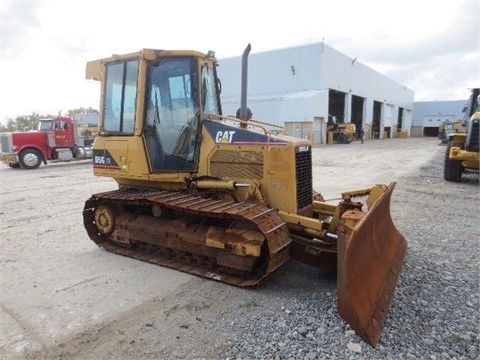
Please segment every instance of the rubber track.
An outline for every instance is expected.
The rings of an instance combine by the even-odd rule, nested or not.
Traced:
[[[172,268],[188,273],[239,286],[251,286],[256,284],[271,273],[289,258],[289,246],[291,242],[287,225],[279,216],[275,210],[260,204],[252,203],[215,200],[178,192],[141,190],[137,188],[125,188],[117,190],[96,194],[86,201],[83,213],[84,225],[89,236],[98,246],[115,253],[155,264]],[[129,248],[108,240],[108,236],[99,233],[95,224],[94,215],[94,209],[101,204],[116,204],[134,206],[157,205],[188,214],[193,214],[206,217],[230,220],[246,220],[254,223],[263,234],[268,245],[267,263],[263,264],[263,271],[257,274],[248,274],[248,276],[239,276],[222,273],[191,263],[186,263],[173,259],[169,259],[150,253]]]

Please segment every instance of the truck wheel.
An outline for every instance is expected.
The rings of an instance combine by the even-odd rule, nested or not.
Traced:
[[[42,159],[42,157],[38,151],[33,149],[26,149],[20,153],[19,158],[20,165],[25,169],[36,169],[40,166]]]
[[[463,172],[463,168],[462,164],[460,160],[456,160],[450,159],[449,155],[451,147],[461,147],[463,143],[459,142],[450,142],[446,149],[444,165],[444,180],[449,181],[460,182],[462,173]]]

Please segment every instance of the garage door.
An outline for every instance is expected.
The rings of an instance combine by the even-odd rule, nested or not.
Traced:
[[[385,105],[384,118],[384,127],[392,127],[393,121],[393,110],[394,106],[392,105],[387,104]]]
[[[454,115],[425,115],[423,121],[423,126],[426,127],[438,127],[442,122],[449,121],[454,121]]]

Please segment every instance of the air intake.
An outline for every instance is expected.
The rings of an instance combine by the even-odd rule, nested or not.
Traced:
[[[297,206],[299,210],[304,208],[312,204],[312,166],[311,151],[311,147],[306,147],[296,148],[296,178],[297,184],[296,188],[297,198]]]

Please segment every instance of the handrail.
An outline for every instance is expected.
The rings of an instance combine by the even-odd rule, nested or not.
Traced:
[[[282,126],[261,121],[252,119],[248,120],[249,121],[239,119],[235,117],[215,114],[209,114],[208,117],[210,120],[217,121],[228,120],[236,122],[239,124],[243,124],[246,126],[251,125],[258,128],[259,129],[263,130],[264,134],[267,135],[272,133],[272,132],[265,128],[264,125],[276,128],[282,130],[282,135],[284,132],[285,128]]]

